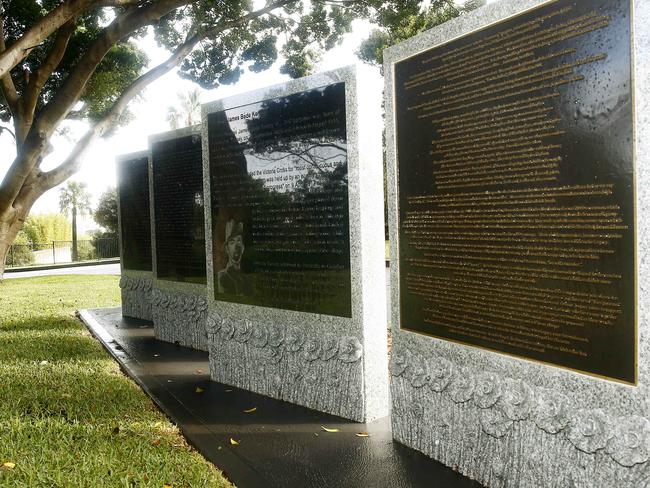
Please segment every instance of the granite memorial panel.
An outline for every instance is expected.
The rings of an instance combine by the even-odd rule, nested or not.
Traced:
[[[156,135],[150,137],[150,171],[152,202],[152,222],[154,274],[153,309],[155,338],[203,350],[207,348],[206,341],[205,322],[207,307],[206,296],[206,265],[201,126],[196,126]]]
[[[203,133],[208,233],[209,341],[212,379],[352,419],[370,420],[387,414],[386,340],[382,201],[374,196],[382,194],[381,137],[379,124],[361,124],[360,115],[380,117],[379,91],[360,93],[355,68],[348,68],[317,75],[215,102],[203,108]]]
[[[647,402],[649,365],[644,316],[642,255],[636,251],[645,229],[646,195],[635,188],[648,152],[641,136],[647,132],[647,119],[637,115],[646,106],[647,72],[648,6],[626,0],[520,2],[503,0],[443,25],[386,51],[391,252],[397,259],[391,274],[394,349],[391,363],[394,437],[490,486],[644,486],[648,481],[650,426]]]
[[[120,283],[123,315],[147,320],[151,319],[152,264],[151,245],[151,231],[148,164],[148,155],[146,151],[119,156],[116,161],[118,206],[118,219],[121,259],[121,278]]]

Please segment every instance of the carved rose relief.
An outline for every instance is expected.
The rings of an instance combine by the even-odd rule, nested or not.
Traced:
[[[206,323],[206,331],[209,336],[216,334],[221,327],[222,321],[223,319],[219,315],[215,314],[207,318]]]
[[[305,340],[304,335],[300,331],[294,330],[286,334],[285,339],[285,346],[289,352],[295,352],[299,351],[303,344]]]
[[[633,416],[628,418],[621,418],[616,421],[612,437],[607,444],[607,452],[615,461],[624,466],[628,467],[647,462],[650,458],[650,420],[639,416]]]
[[[415,388],[421,388],[425,386],[429,381],[429,376],[426,362],[420,357],[414,355],[411,360],[410,366],[407,372],[407,376],[411,384]]]
[[[303,359],[309,362],[316,361],[314,360],[318,359],[321,353],[321,347],[319,341],[315,339],[310,339],[305,342],[302,350],[301,355]]]
[[[321,360],[325,361],[329,361],[337,355],[339,346],[337,338],[331,337],[326,337],[323,341],[320,356]]]
[[[265,324],[261,324],[254,325],[250,340],[251,345],[257,348],[262,348],[267,345],[269,333]]]
[[[252,321],[245,319],[241,319],[236,321],[235,322],[235,330],[234,337],[237,342],[244,343],[248,341],[252,334],[253,330]]]
[[[535,418],[535,422],[538,427],[550,434],[555,434],[561,431],[567,427],[570,421],[569,414],[569,400],[567,396],[554,390],[542,389],[537,399]]]
[[[464,403],[468,401],[473,397],[475,388],[475,381],[474,377],[464,370],[459,370],[451,382],[448,392],[453,401],[457,403]]]
[[[501,398],[502,408],[507,417],[516,421],[523,420],[528,418],[531,410],[531,388],[523,382],[518,380],[506,379],[503,384],[503,392]]]
[[[499,399],[501,395],[501,388],[499,380],[496,374],[488,372],[484,372],[478,375],[474,392],[474,401],[477,406],[484,409],[493,406]]]
[[[403,352],[393,352],[391,359],[390,369],[393,376],[397,376],[398,377],[404,374],[409,366],[408,361],[408,354],[406,350]]]
[[[436,357],[431,363],[429,369],[429,387],[432,391],[441,392],[445,390],[451,382],[453,375],[453,366],[451,362],[441,357]]]
[[[580,450],[587,453],[593,453],[605,447],[609,439],[609,419],[602,409],[587,410],[583,409],[575,413],[571,418],[571,422],[566,434],[571,443]]]
[[[269,346],[274,347],[279,347],[284,341],[284,333],[283,329],[274,324],[273,324],[268,327],[268,342]]]
[[[362,355],[362,347],[360,341],[355,337],[345,337],[340,340],[339,347],[338,359],[345,363],[350,363],[358,361]]]
[[[235,332],[235,325],[232,319],[228,318],[222,319],[222,324],[219,333],[220,338],[224,340],[228,340],[232,338]]]

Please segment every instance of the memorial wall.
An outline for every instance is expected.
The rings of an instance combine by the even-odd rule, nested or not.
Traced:
[[[392,272],[394,350],[391,364],[394,438],[423,451],[488,486],[612,486],[618,479],[622,486],[639,486],[650,452],[626,435],[650,439],[647,403],[648,362],[637,326],[639,278],[636,246],[640,207],[636,188],[640,136],[647,128],[634,125],[641,83],[647,87],[647,75],[638,62],[649,9],[627,0],[520,2],[504,0],[445,24],[386,51],[389,163],[391,181],[391,256],[399,257]]]
[[[344,68],[211,103],[203,108],[207,206],[209,299],[211,304],[208,325],[211,379],[362,422],[387,415],[387,367],[382,200],[375,197],[382,194],[381,135],[379,124],[363,124],[361,117],[380,117],[380,89],[360,92],[355,68]]]
[[[123,315],[146,320],[151,320],[152,261],[151,246],[151,226],[149,192],[148,155],[146,151],[119,156],[116,161],[118,206],[118,221],[121,258],[121,276],[120,283]]]
[[[206,264],[201,127],[195,126],[156,135],[149,137],[150,155],[151,201],[153,220],[154,289],[152,294],[154,330],[157,339],[203,350],[207,348],[205,326],[207,308],[206,295]]]

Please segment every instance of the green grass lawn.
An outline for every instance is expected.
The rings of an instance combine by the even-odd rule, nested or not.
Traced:
[[[161,488],[165,485],[176,487],[231,486],[214,467],[188,446],[179,432],[157,409],[149,398],[130,380],[121,373],[116,363],[89,334],[74,314],[77,309],[119,305],[118,277],[102,276],[58,276],[7,280],[0,284],[0,486],[35,487],[109,487],[149,486]]]

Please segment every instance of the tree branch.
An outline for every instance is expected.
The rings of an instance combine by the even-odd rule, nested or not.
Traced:
[[[115,18],[113,22],[103,30],[81,58],[56,93],[33,123],[18,155],[0,185],[0,209],[10,205],[19,193],[24,182],[35,167],[55,128],[66,116],[80,98],[87,83],[101,61],[114,44],[132,32],[156,21],[169,12],[182,5],[195,0],[159,0],[139,9],[129,10]]]
[[[8,132],[14,139],[15,140],[16,140],[16,136],[13,131],[12,132],[9,128],[2,126],[0,126],[0,134],[4,131]]]
[[[7,75],[0,76],[0,88],[6,101],[10,111],[15,118],[18,108],[18,95],[10,73],[5,74]],[[6,50],[5,38],[4,33],[4,16],[0,16],[0,57]]]
[[[273,10],[298,0],[280,0],[264,8],[241,17],[235,20],[227,22],[199,34],[195,34],[189,38],[180,46],[173,53],[167,60],[138,78],[125,90],[111,108],[109,112],[88,131],[76,145],[67,159],[53,170],[43,173],[40,177],[42,187],[46,191],[62,183],[78,171],[84,156],[93,142],[114,127],[130,101],[140,93],[145,87],[177,66],[193,49],[203,38],[240,26]]]
[[[72,18],[94,6],[102,6],[102,0],[67,0],[62,3],[29,28],[23,35],[6,50],[0,54],[0,77],[4,76],[29,54],[34,48],[38,46],[48,37],[60,27]]]
[[[39,68],[30,77],[29,82],[22,96],[22,112],[23,124],[27,130],[30,128],[40,93],[47,80],[58,66],[62,59],[66,51],[70,39],[76,28],[75,20],[70,20],[58,30],[53,45],[46,58]]]

